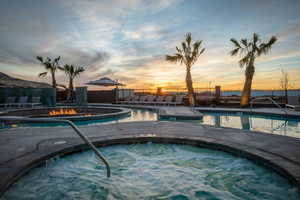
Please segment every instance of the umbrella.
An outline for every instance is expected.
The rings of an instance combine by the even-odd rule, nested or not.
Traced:
[[[120,83],[117,81],[115,81],[109,78],[105,77],[102,78],[97,80],[91,81],[85,84],[91,85],[104,86],[116,86],[116,91],[117,93],[118,86],[125,86],[125,84]],[[118,96],[116,92],[115,99],[117,103],[118,100]]]
[[[91,85],[104,86],[126,86],[123,84],[106,77],[102,78],[97,80],[91,81],[85,84]]]

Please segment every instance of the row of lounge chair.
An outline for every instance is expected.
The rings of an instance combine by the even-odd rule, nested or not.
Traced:
[[[30,103],[28,96],[23,96],[19,97],[18,101],[15,101],[18,99],[15,97],[7,97],[5,101],[5,103],[1,104],[0,105],[4,107],[25,107],[29,106],[31,107],[41,105],[40,97],[39,96],[35,97],[32,97]]]
[[[184,97],[186,95],[178,95],[174,97],[175,96],[159,96],[149,95],[146,95],[142,96],[135,96],[131,97],[124,101],[120,101],[117,103],[126,104],[137,104],[156,105],[165,105],[169,106],[171,105],[175,106],[179,105],[183,105],[184,101],[183,103]]]

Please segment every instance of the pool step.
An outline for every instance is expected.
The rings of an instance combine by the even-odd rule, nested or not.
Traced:
[[[160,108],[158,114],[159,119],[176,120],[200,120],[203,118],[203,114],[202,114],[199,112],[192,109],[194,108],[184,107],[162,107],[164,108]]]

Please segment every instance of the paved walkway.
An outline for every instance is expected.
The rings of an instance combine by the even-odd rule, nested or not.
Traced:
[[[80,127],[97,145],[103,145],[138,142],[145,141],[164,142],[183,143],[202,146],[226,151],[236,155],[246,157],[273,169],[288,179],[300,188],[300,139],[276,135],[274,135],[228,128],[220,128],[190,123],[156,121],[158,122],[137,122],[102,125],[92,125]],[[78,151],[87,147],[69,127],[54,127],[42,128],[32,127],[24,128],[19,128],[11,129],[1,132],[0,143],[0,196],[7,188],[7,187],[31,169],[42,163],[45,160],[57,155]]]

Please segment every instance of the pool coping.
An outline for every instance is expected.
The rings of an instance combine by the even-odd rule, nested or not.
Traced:
[[[148,141],[164,143],[169,143],[186,144],[210,148],[227,152],[237,156],[244,157],[273,170],[290,181],[294,185],[300,189],[300,139],[257,132],[228,128],[217,128],[212,126],[178,122],[172,122],[156,121],[154,122],[131,122],[115,124],[100,125],[80,127],[90,138],[97,146],[105,146],[117,144],[139,143]],[[86,150],[87,146],[67,127],[42,128],[43,132],[41,132],[41,128],[33,127],[35,128],[27,128],[28,135],[20,135],[23,129],[16,129],[8,130],[8,134],[4,135],[0,139],[1,144],[0,153],[6,152],[11,159],[0,162],[0,197],[16,181],[27,173],[32,169],[42,164],[47,160],[55,156],[68,154],[80,151]],[[29,148],[23,153],[16,153],[16,147],[23,146]],[[54,142],[64,141],[67,143],[57,144]],[[25,138],[31,135],[30,140],[26,141]],[[283,151],[279,151],[280,147]],[[30,141],[30,144],[25,143]]]

